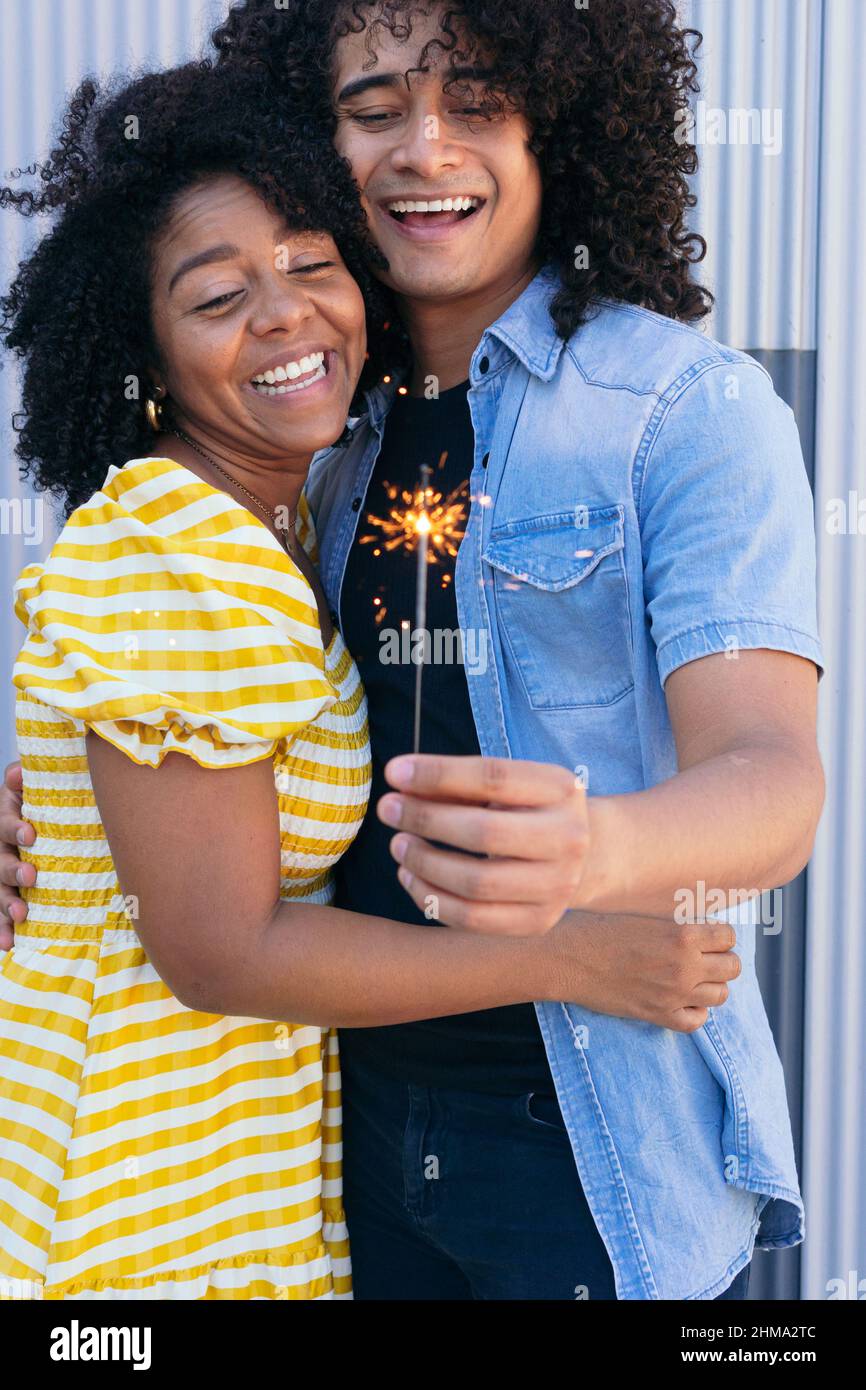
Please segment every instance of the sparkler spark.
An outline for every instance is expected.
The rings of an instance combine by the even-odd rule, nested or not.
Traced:
[[[467,481],[446,496],[429,486],[417,488],[414,493],[385,482],[387,500],[397,505],[391,506],[387,518],[368,513],[365,520],[377,530],[360,538],[360,544],[374,544],[389,552],[403,545],[408,553],[414,553],[418,547],[421,535],[426,533],[428,538],[427,563],[433,565],[446,556],[457,558],[459,544],[465,533]],[[447,454],[439,461],[441,467]]]
[[[391,506],[387,518],[368,513],[366,519],[374,531],[360,538],[359,544],[375,544],[374,557],[401,547],[408,553],[417,555],[415,630],[423,633],[426,628],[428,568],[446,557],[457,558],[459,544],[465,533],[468,480],[446,496],[429,485],[433,469],[425,464],[421,469],[421,481],[414,493],[385,482],[384,487]],[[416,672],[414,734],[413,746],[416,753],[420,749],[423,661],[418,661]],[[377,595],[373,601],[376,612],[376,624],[380,625],[387,611],[387,607]],[[441,472],[448,457],[447,451],[442,453],[438,467]],[[444,589],[451,576],[445,573],[442,583]]]

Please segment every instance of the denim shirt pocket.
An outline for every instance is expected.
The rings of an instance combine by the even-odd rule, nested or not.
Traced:
[[[633,689],[634,677],[627,581],[624,560],[624,517],[621,505],[584,507],[514,522],[494,529],[481,556],[493,572],[493,591],[498,618],[531,707],[542,710],[605,706],[614,704]]]

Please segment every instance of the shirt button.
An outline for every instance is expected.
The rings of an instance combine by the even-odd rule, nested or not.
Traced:
[[[338,623],[338,614],[335,610],[331,610],[329,614],[330,619],[333,625],[336,627]]]
[[[362,504],[362,499],[359,497],[355,497],[351,504],[353,512],[358,512]]]
[[[486,355],[479,360],[479,369],[482,374],[486,374],[490,366],[489,358]]]

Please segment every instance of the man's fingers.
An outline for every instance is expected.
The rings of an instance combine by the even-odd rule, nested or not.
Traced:
[[[16,851],[20,847],[30,848],[35,843],[36,835],[34,827],[27,822],[21,820],[18,813],[4,814],[0,808],[0,844]]]
[[[405,755],[388,762],[384,774],[390,786],[400,791],[410,791],[414,796],[443,800],[525,807],[542,806],[562,801],[573,794],[585,794],[576,777],[561,767],[545,763],[481,757],[450,757],[434,755]]]
[[[698,924],[700,949],[705,953],[724,952],[730,951],[735,947],[737,939],[734,927],[730,923],[709,921],[705,923]]]
[[[408,872],[439,889],[446,889],[457,897],[478,902],[541,903],[549,894],[552,876],[557,870],[557,864],[537,860],[531,867],[546,875],[544,892],[536,874],[530,871],[530,864],[528,860],[475,858],[459,851],[452,852],[435,848],[424,839],[401,833],[391,841],[391,854]],[[568,885],[562,884],[562,891],[567,894]]]
[[[7,889],[0,889],[0,935],[0,949],[6,950],[10,949],[13,943],[15,929],[21,926],[26,919],[28,914],[27,904]]]
[[[7,766],[4,775],[4,785],[20,799],[23,794],[23,779],[22,768],[19,760]]]
[[[730,994],[727,983],[702,983],[691,992],[692,1006],[703,1007],[721,1007],[727,1000]]]
[[[13,855],[3,851],[0,855],[0,885],[4,885],[8,888],[33,887],[36,881],[36,870],[34,865],[27,863],[23,863]],[[18,895],[4,893],[0,887],[0,907],[3,907],[5,901],[12,901]]]
[[[738,978],[742,970],[741,957],[734,952],[730,951],[726,953],[721,952],[704,954],[701,965],[701,974],[704,982],[712,983],[729,982]]]
[[[0,912],[15,925],[22,923],[28,915],[28,909],[27,905],[12,888],[5,886],[0,886]]]
[[[405,890],[429,920],[449,927],[485,934],[500,935],[527,936],[540,934],[538,914],[534,906],[518,903],[485,904],[465,901],[409,874],[401,866],[397,875]]]
[[[584,846],[581,829],[578,823],[569,828],[555,810],[494,810],[483,807],[440,802],[403,795],[387,794],[378,802],[377,813],[383,823],[421,838],[471,852],[505,858],[547,860],[561,856],[578,859]],[[565,843],[569,835],[574,843]]]
[[[666,1025],[674,1031],[686,1033],[693,1033],[706,1024],[708,1017],[708,1007],[687,1007],[677,1011]]]
[[[35,842],[36,833],[33,827],[21,819],[22,790],[21,785],[21,764],[15,763],[6,768],[3,784],[0,788],[0,845],[14,847],[21,845],[29,847]]]

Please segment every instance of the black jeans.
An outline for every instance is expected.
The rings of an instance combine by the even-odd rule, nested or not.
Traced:
[[[496,1096],[404,1085],[373,1074],[343,1058],[344,1186],[356,1299],[409,1300],[615,1300],[613,1269],[582,1190],[556,1098],[546,1095]],[[719,1298],[743,1299],[748,1295],[748,1265]]]

